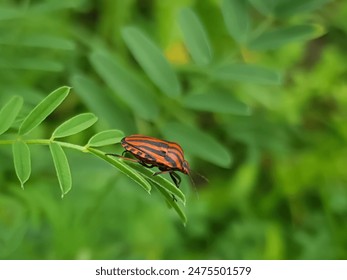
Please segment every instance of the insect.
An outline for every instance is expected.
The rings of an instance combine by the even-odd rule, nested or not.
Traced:
[[[159,174],[168,173],[178,189],[181,182],[180,176],[174,171],[179,171],[190,176],[190,167],[188,162],[184,158],[184,153],[180,145],[174,142],[171,142],[152,137],[136,134],[133,135],[127,136],[121,140],[121,144],[125,150],[123,152],[121,156],[114,154],[106,154],[125,158],[128,160],[133,160],[148,168],[158,167],[160,171],[153,173],[154,176]],[[127,152],[131,153],[137,160],[124,157]]]

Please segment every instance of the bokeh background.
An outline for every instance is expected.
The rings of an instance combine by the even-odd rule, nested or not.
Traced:
[[[69,137],[65,141],[84,145],[91,135],[105,129],[120,129],[126,134],[140,133],[180,142],[193,170],[208,178],[208,182],[194,174],[195,188],[184,178],[181,188],[188,198],[184,210],[188,219],[186,227],[155,189],[150,196],[138,185],[106,163],[90,155],[67,149],[73,180],[73,189],[62,200],[53,164],[47,146],[30,145],[32,156],[32,174],[23,191],[15,174],[10,145],[0,145],[0,258],[5,259],[347,259],[347,253],[347,124],[347,63],[347,1],[312,0],[308,1],[221,0],[128,0],[122,1],[60,0],[1,0],[0,5],[0,101],[1,108],[13,95],[23,96],[24,104],[19,120],[53,90],[63,85],[73,86],[68,99],[41,125],[29,135],[27,139],[48,138],[56,126],[78,113],[93,112],[99,119],[98,123],[85,132]],[[172,71],[167,74],[152,60],[160,51],[170,64]],[[138,33],[154,47],[154,56],[138,40]],[[0,139],[14,139],[13,129]],[[120,144],[104,150],[121,152]]]

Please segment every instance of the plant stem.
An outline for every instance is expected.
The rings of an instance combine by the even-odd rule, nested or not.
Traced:
[[[33,144],[48,145],[53,142],[57,143],[58,144],[63,147],[69,148],[77,150],[84,152],[88,152],[87,148],[84,146],[74,144],[65,142],[47,139],[32,139],[28,140],[22,140],[27,144]],[[9,145],[13,144],[13,143],[18,140],[0,140],[0,145]]]

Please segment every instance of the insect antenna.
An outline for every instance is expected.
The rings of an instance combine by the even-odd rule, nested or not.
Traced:
[[[207,183],[209,183],[209,181],[206,177],[201,174],[197,172],[192,171],[195,173],[193,174],[201,178],[201,180],[202,178],[204,182],[205,181]]]
[[[187,174],[194,189],[197,199],[199,199],[199,194],[195,183],[192,176],[191,171],[189,168],[189,172]]]
[[[199,199],[198,188],[196,187],[196,183],[194,179],[193,180],[193,176],[196,177],[197,177],[201,178],[204,182],[208,183],[209,181],[206,177],[199,173],[193,170],[190,170],[189,175],[188,173],[191,182],[195,190],[195,192],[197,196],[198,200]]]

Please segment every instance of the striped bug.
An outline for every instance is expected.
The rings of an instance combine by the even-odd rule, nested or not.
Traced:
[[[188,163],[184,158],[184,154],[180,145],[174,142],[171,142],[152,137],[136,134],[128,136],[124,137],[121,141],[121,144],[125,150],[123,151],[122,156],[115,154],[106,154],[114,156],[121,157],[125,159],[137,162],[148,168],[158,167],[160,171],[154,173],[153,176],[165,173],[168,173],[178,189],[181,182],[180,176],[174,171],[179,171],[190,176],[190,167]],[[131,153],[137,160],[129,158],[124,156],[127,152]]]

